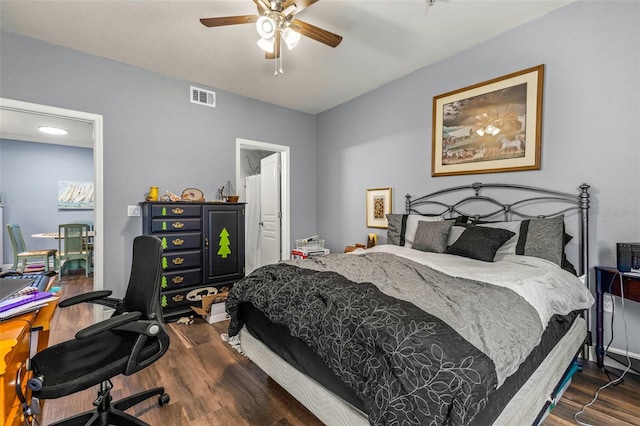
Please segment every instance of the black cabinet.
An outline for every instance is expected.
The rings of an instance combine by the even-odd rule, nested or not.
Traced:
[[[245,263],[244,251],[245,233],[244,203],[145,202],[141,203],[143,218],[143,234],[158,236],[161,240],[164,251],[163,260],[162,304],[165,317],[169,320],[193,313],[190,306],[200,306],[203,296],[228,292],[235,282],[244,277]]]

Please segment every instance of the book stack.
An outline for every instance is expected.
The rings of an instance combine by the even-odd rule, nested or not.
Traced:
[[[330,254],[329,249],[324,249],[324,239],[320,239],[318,235],[314,235],[303,239],[296,239],[296,249],[291,250],[291,260],[300,259],[307,259],[311,257],[322,256]]]
[[[14,295],[0,302],[0,321],[8,319],[12,317],[36,310],[46,305],[50,302],[59,298],[50,292],[42,292],[32,287],[26,287],[18,292]]]

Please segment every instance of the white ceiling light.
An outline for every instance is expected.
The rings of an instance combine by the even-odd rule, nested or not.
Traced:
[[[264,38],[260,38],[257,43],[259,47],[268,53],[274,53],[274,48],[275,40],[273,37],[268,39]]]
[[[290,51],[291,50],[296,46],[299,41],[301,37],[300,33],[293,30],[289,27],[288,27],[283,30],[281,34],[283,39],[287,45]]]
[[[265,39],[269,39],[273,37],[275,33],[276,29],[276,22],[271,18],[267,16],[261,16],[256,23],[256,27],[258,32],[261,37]]]
[[[55,127],[45,126],[39,126],[39,131],[47,134],[56,135],[64,135],[68,134],[68,131],[64,129]]]

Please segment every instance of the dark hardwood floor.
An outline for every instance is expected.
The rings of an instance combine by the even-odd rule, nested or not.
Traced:
[[[161,384],[171,396],[171,401],[167,406],[159,407],[156,399],[147,400],[129,411],[151,425],[281,425],[318,425],[323,424],[249,360],[227,346],[220,338],[220,334],[226,332],[227,321],[211,325],[197,318],[193,325],[167,324],[172,344],[164,357],[149,367],[129,377],[120,376],[113,379],[114,388],[111,394],[116,399]],[[630,375],[621,385],[602,391],[598,401],[579,418],[582,422],[594,425],[640,425],[640,378]],[[587,362],[583,372],[575,375],[572,383],[562,400],[545,420],[544,426],[575,425],[574,415],[585,404],[591,400],[596,389],[607,381],[606,375],[592,363]],[[46,426],[55,421],[92,408],[96,387],[63,398],[46,401],[40,424]],[[52,324],[50,344],[71,338],[77,330],[93,321],[91,305],[85,304],[58,310]],[[88,291],[92,288],[92,280],[85,278],[83,274],[64,275],[62,282],[62,298]]]

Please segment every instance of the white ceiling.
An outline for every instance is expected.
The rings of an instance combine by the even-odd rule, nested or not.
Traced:
[[[21,34],[195,83],[313,114],[324,111],[424,67],[463,51],[498,34],[541,16],[573,1],[507,0],[437,0],[430,7],[429,0],[321,0],[297,14],[296,18],[343,36],[343,42],[335,49],[303,36],[295,50],[283,52],[284,75],[274,76],[273,60],[266,60],[256,43],[259,37],[253,24],[208,28],[199,23],[199,18],[254,14],[258,11],[252,0],[215,1],[159,0],[121,1],[117,0],[24,1],[20,0],[1,0],[0,23],[3,30]]]

